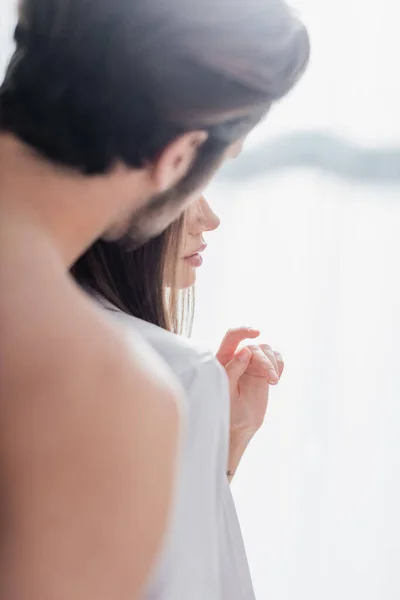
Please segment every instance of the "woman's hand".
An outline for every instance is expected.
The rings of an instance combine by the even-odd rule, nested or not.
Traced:
[[[268,404],[269,386],[276,385],[279,381],[283,371],[284,365],[281,355],[266,344],[257,345],[253,344],[247,346],[238,351],[239,344],[247,339],[253,339],[259,336],[259,330],[243,327],[230,330],[225,336],[217,353],[217,358],[225,369],[229,378],[231,409],[230,440],[230,451],[228,471],[228,477],[232,477],[249,442],[261,426],[263,422]]]

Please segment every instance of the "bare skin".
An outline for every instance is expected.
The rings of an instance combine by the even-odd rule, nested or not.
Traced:
[[[51,169],[14,140],[0,135],[0,398],[0,446],[1,524],[0,597],[9,600],[110,600],[133,600],[139,597],[156,557],[168,517],[179,437],[180,389],[165,367],[140,338],[128,341],[74,285],[67,274],[69,263],[117,216],[132,208],[132,188],[142,190],[135,200],[140,206],[151,183],[145,173],[117,172],[115,176],[84,181],[76,176]]]
[[[229,380],[231,408],[230,413],[230,441],[227,471],[230,482],[238,467],[246,448],[262,424],[267,410],[270,385],[277,385],[284,369],[284,365],[281,355],[266,344],[250,344],[239,350],[239,345],[246,340],[256,338],[261,334],[257,329],[245,327],[229,330],[223,339],[216,357],[226,371]],[[183,289],[195,284],[198,268],[202,263],[198,256],[206,249],[203,233],[215,231],[221,222],[203,196],[186,211],[185,227],[183,231],[181,255],[176,270],[178,287]]]
[[[30,311],[21,299],[16,312],[1,304],[2,330],[0,436],[3,524],[0,597],[15,600],[27,599],[36,600],[138,597],[153,562],[168,515],[168,500],[173,479],[178,429],[177,390],[166,371],[139,339],[130,347],[65,278],[55,282],[50,266],[42,264],[41,278],[29,278],[14,291],[28,299]],[[30,244],[26,270],[32,269],[35,255]],[[52,302],[43,300],[42,285],[46,287]]]
[[[250,344],[238,350],[239,344],[245,340],[257,338],[261,332],[251,327],[242,327],[229,330],[225,336],[216,355],[218,360],[225,369],[229,379],[231,408],[230,439],[229,456],[227,473],[229,481],[233,479],[243,455],[250,442],[263,423],[268,405],[269,393],[269,385],[276,385],[279,381],[283,372],[284,364],[281,355],[266,344]]]

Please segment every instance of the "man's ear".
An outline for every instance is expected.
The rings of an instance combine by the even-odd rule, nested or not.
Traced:
[[[163,193],[177,184],[189,171],[196,158],[199,147],[208,139],[208,132],[199,130],[187,132],[174,139],[162,152],[153,164],[150,170],[152,181],[158,193]]]

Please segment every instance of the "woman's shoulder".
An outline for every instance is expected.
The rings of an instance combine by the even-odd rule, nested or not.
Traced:
[[[176,374],[181,377],[188,376],[195,376],[197,371],[204,370],[211,373],[215,373],[215,377],[220,377],[224,378],[223,371],[215,357],[209,349],[199,345],[195,344],[181,336],[170,332],[150,323],[129,315],[118,310],[113,310],[112,315],[124,329],[127,334],[129,330],[138,332],[167,363]]]

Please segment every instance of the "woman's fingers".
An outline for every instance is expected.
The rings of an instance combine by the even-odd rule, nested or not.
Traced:
[[[278,365],[279,373],[279,377],[281,377],[284,369],[284,362],[282,357],[280,353],[278,352],[274,352],[276,360]]]
[[[284,362],[280,353],[275,351],[267,344],[251,345],[246,346],[251,353],[251,359],[246,370],[247,374],[266,378],[271,385],[277,385],[284,369]],[[240,370],[237,360],[242,351],[238,352],[238,347],[245,339],[253,339],[259,336],[260,332],[256,329],[251,327],[240,327],[238,328],[230,329],[224,337],[216,356],[221,365],[226,367],[230,364],[229,369],[233,369],[236,375]]]
[[[265,351],[262,346],[246,346],[252,351],[252,358],[248,368],[245,374],[266,378],[271,385],[276,385],[279,381],[279,374],[275,359],[272,361],[269,356]]]
[[[261,343],[260,348],[265,355],[269,360],[271,362],[278,377],[278,379],[280,375],[278,362],[275,353],[271,347],[267,344],[262,344]]]
[[[238,352],[227,364],[225,368],[228,378],[231,392],[237,389],[238,381],[244,373],[249,365],[252,358],[252,354],[249,348],[245,347]]]
[[[260,345],[251,345],[247,346],[252,353],[252,359],[248,368],[245,374],[261,377],[266,377],[268,383],[275,385],[278,383],[284,368],[284,363],[280,353],[276,352],[267,344],[262,344]]]
[[[238,327],[240,328],[231,329],[227,332],[223,339],[218,351],[216,357],[222,366],[226,366],[228,362],[232,359],[235,354],[240,343],[247,339],[253,339],[259,336],[260,331],[251,327]]]

